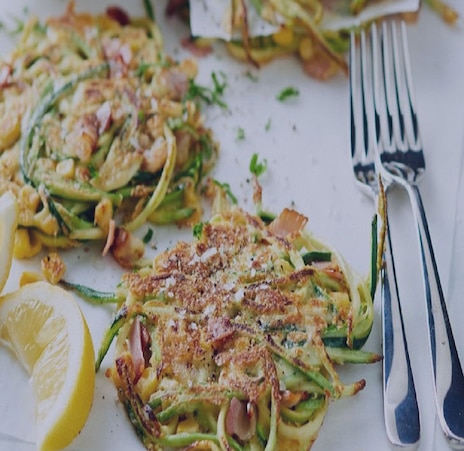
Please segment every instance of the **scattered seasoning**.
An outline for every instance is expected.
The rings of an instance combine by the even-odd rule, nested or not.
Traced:
[[[290,86],[281,90],[277,96],[276,95],[277,100],[282,101],[292,97],[297,97],[299,94],[299,90],[294,87]]]
[[[245,138],[245,132],[243,128],[241,127],[239,127],[237,131],[237,135],[236,139],[239,140],[244,140]]]

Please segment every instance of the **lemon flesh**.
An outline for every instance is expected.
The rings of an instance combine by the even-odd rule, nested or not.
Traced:
[[[91,408],[95,388],[94,349],[89,330],[83,314],[71,294],[59,287],[40,281],[23,286],[16,292],[0,297],[0,339],[8,343],[31,377],[31,381],[36,400],[36,433],[37,448],[41,451],[50,451],[62,449],[73,441],[85,424]]]
[[[0,294],[2,291],[8,278],[12,262],[14,240],[15,232],[17,228],[19,217],[19,208],[15,197],[9,190],[0,196]]]

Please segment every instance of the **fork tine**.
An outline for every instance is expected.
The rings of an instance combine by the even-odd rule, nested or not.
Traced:
[[[359,181],[364,184],[369,184],[372,189],[376,186],[375,167],[375,148],[377,140],[375,126],[373,119],[375,111],[372,96],[372,88],[371,69],[368,54],[369,54],[368,43],[365,32],[362,30],[359,52],[356,43],[356,38],[354,32],[351,33],[350,40],[350,62],[349,66],[350,76],[350,99],[351,151],[354,164],[354,170]]]
[[[382,117],[382,140],[385,151],[394,151],[399,147],[402,151],[413,150],[421,150],[421,146],[415,102],[405,24],[402,21],[399,25],[396,21],[384,21],[381,27],[381,44],[382,64],[385,98],[385,104],[379,103],[376,108],[381,116],[385,113],[386,117]]]

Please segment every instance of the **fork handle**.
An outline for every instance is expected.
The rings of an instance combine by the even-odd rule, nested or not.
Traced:
[[[383,366],[384,414],[387,435],[392,445],[398,448],[412,450],[417,448],[420,440],[420,427],[419,412],[416,394],[405,333],[397,282],[389,228],[387,227],[384,258],[385,263],[382,272],[382,292],[383,351],[384,355]]]
[[[416,185],[405,185],[408,192],[417,226],[423,273],[423,278],[426,302],[429,331],[429,338],[433,376],[435,400],[439,422],[450,445],[455,448],[464,448],[464,377],[450,323],[433,249],[425,212],[419,189]]]

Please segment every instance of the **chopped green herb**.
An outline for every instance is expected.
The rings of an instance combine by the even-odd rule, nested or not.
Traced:
[[[89,163],[88,167],[91,178],[94,178],[98,176],[98,170],[93,163]]]
[[[198,239],[201,237],[204,225],[203,221],[199,223],[195,224],[193,228],[193,233],[194,237]]]
[[[310,251],[302,255],[302,258],[305,264],[305,265],[309,265],[313,263],[314,262],[330,262],[332,257],[332,256],[331,252],[325,251]]]
[[[199,85],[193,80],[189,80],[189,87],[187,92],[184,98],[186,100],[202,101],[209,105],[215,104],[226,110],[227,106],[221,98],[227,86],[225,79],[226,78],[224,72],[219,72],[222,78],[222,82],[219,80],[218,75],[213,71],[211,75],[213,81],[214,89]]]
[[[139,77],[140,77],[144,76],[147,71],[151,66],[152,68],[152,64],[144,62],[141,62],[137,68],[135,72],[135,75]]]
[[[276,217],[277,216],[273,213],[267,211],[261,210],[258,213],[258,215],[265,224],[270,224]]]
[[[241,127],[239,127],[237,131],[237,140],[244,140],[245,138],[245,133],[243,128]]]
[[[143,0],[145,11],[147,16],[150,20],[155,21],[155,15],[153,7],[150,0]]]
[[[238,202],[237,198],[235,197],[231,191],[230,185],[227,183],[222,183],[216,180],[213,180],[214,183],[222,189],[223,189],[231,201],[235,204],[239,203]]]
[[[165,55],[161,53],[158,53],[158,59],[155,63],[151,63],[145,62],[144,61],[140,62],[136,70],[135,71],[135,75],[139,77],[144,77],[149,69],[157,67],[165,68],[169,68],[173,65],[172,64],[168,59],[166,59]]]
[[[265,126],[265,130],[268,131],[270,130],[271,126],[271,119],[269,118]]]
[[[153,230],[150,228],[149,228],[144,236],[142,240],[144,244],[146,244],[150,242],[153,236]]]
[[[260,162],[258,160],[258,154],[254,153],[250,161],[249,169],[251,173],[258,177],[264,173],[266,171],[267,167],[267,160],[265,159]]]
[[[299,95],[299,91],[296,87],[289,86],[280,91],[280,93],[276,96],[277,100],[282,101],[283,101],[291,97],[295,97]]]

